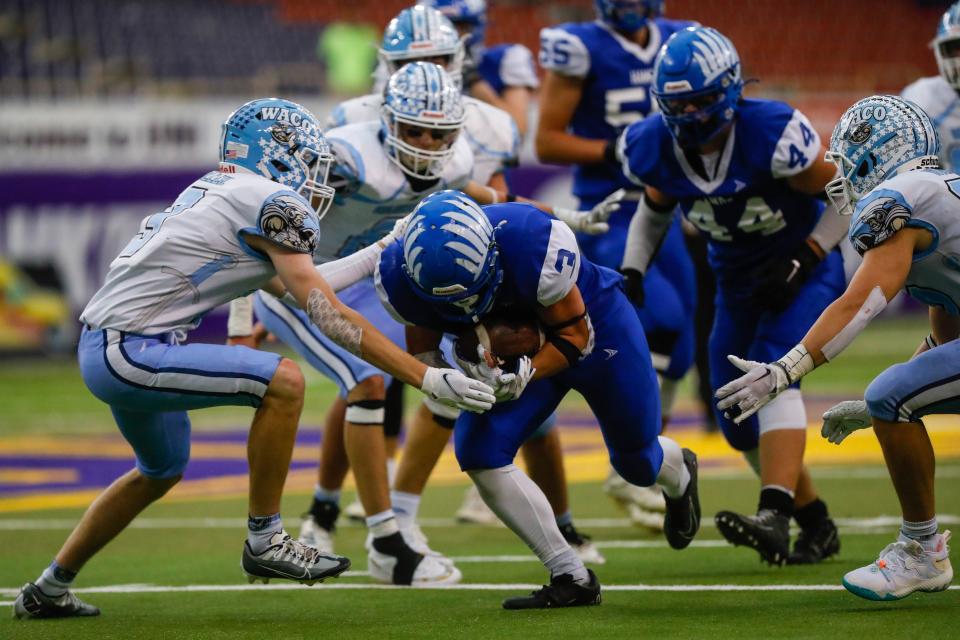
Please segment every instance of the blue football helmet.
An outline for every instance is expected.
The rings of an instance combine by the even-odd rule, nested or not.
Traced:
[[[960,90],[960,1],[949,7],[939,21],[935,37],[931,43],[941,75],[953,89]]]
[[[674,33],[660,50],[654,63],[654,79],[652,90],[665,122],[680,146],[684,148],[696,148],[708,142],[729,124],[735,118],[743,87],[739,55],[730,40],[712,27],[693,26]]]
[[[412,214],[403,236],[404,274],[408,277],[417,296],[435,305],[434,310],[447,320],[460,323],[475,323],[493,307],[497,291],[503,278],[495,236],[495,229],[479,205],[462,192],[454,190],[444,190],[432,194],[420,202]]]
[[[335,160],[318,122],[312,113],[299,104],[279,98],[264,98],[248,102],[232,113],[223,124],[219,153],[221,169],[232,172],[238,170],[258,174],[296,190],[311,204],[321,219],[331,205],[335,192],[327,183],[330,169]]]
[[[424,62],[414,62],[404,66],[390,77],[384,92],[384,99],[381,108],[381,121],[384,133],[384,143],[389,157],[404,173],[420,179],[437,179],[454,153],[454,144],[463,127],[465,115],[460,89],[440,65]]]
[[[460,85],[464,52],[464,46],[453,24],[442,13],[431,7],[419,5],[402,10],[388,25],[384,33],[379,54],[388,73],[392,74],[405,64],[416,60],[440,63],[456,82]]]
[[[486,14],[487,8],[486,0],[418,0],[418,5],[431,6],[443,13],[466,37],[465,44],[468,51],[474,56],[482,49],[484,45],[487,23],[487,18]]]
[[[616,30],[626,32],[635,32],[646,26],[648,20],[663,15],[664,5],[664,0],[594,0],[597,15],[600,20]]]
[[[937,132],[928,115],[916,104],[893,95],[875,95],[859,101],[846,111],[834,129],[825,159],[837,165],[840,176],[827,184],[826,191],[831,202],[841,214],[848,215],[853,213],[855,203],[885,180],[910,170],[921,168],[939,168],[939,141]]]

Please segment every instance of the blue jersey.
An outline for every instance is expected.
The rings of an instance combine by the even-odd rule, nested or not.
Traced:
[[[479,58],[478,69],[481,78],[489,84],[498,95],[502,96],[505,89],[515,87],[535,89],[540,85],[537,77],[532,54],[528,48],[519,44],[500,44],[483,50]]]
[[[817,198],[796,192],[788,186],[786,179],[807,169],[822,151],[819,136],[803,114],[783,102],[764,100],[743,100],[725,146],[714,158],[699,158],[703,171],[713,177],[707,180],[691,166],[699,159],[688,157],[676,144],[662,118],[650,118],[630,125],[621,141],[624,172],[636,183],[649,185],[678,200],[683,215],[709,238],[709,257],[720,287],[731,296],[750,295],[756,283],[748,274],[775,256],[792,254],[810,233],[818,220],[824,205]]]
[[[574,235],[566,225],[529,204],[508,203],[482,207],[496,230],[496,239],[503,278],[496,295],[495,309],[507,308],[534,315],[538,309],[554,304],[565,297],[575,285],[579,288],[589,314],[602,314],[611,291],[620,287],[621,276],[614,271],[593,264],[581,257]],[[445,320],[433,306],[417,296],[409,279],[403,272],[404,257],[401,243],[395,242],[383,251],[374,276],[378,293],[384,305],[398,321],[444,332],[458,332],[465,326]]]
[[[647,117],[656,107],[649,90],[653,79],[653,66],[656,55],[662,44],[675,32],[696,23],[658,18],[649,22],[650,38],[646,48],[631,42],[602,22],[570,23],[542,30],[540,36],[541,46],[539,60],[541,67],[561,75],[582,80],[582,96],[567,128],[572,134],[586,138],[607,140],[616,137],[627,125]],[[602,163],[575,167],[573,193],[583,201],[595,202],[621,187],[630,186],[615,167]]]

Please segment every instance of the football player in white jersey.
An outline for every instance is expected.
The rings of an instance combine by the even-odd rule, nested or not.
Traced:
[[[844,294],[824,311],[799,344],[774,363],[760,363],[727,356],[745,375],[717,390],[718,406],[740,423],[809,372],[837,357],[901,289],[929,307],[931,331],[909,362],[894,365],[879,375],[866,389],[863,400],[842,402],[825,412],[822,436],[839,445],[854,430],[873,426],[901,505],[903,519],[898,539],[884,548],[875,562],[845,574],[842,584],[855,595],[872,600],[896,600],[916,591],[931,592],[947,590],[953,575],[948,549],[949,530],[939,534],[934,501],[934,453],[922,419],[926,414],[960,414],[960,271],[955,257],[960,251],[960,175],[939,169],[939,147],[935,127],[927,114],[915,104],[894,96],[873,96],[860,101],[847,110],[833,132],[827,158],[837,164],[841,175],[827,186],[827,194],[840,212],[853,215],[848,238],[863,259]]]
[[[940,138],[940,153],[941,165],[946,169],[953,171],[960,171],[960,93],[960,20],[960,2],[956,2],[945,12],[938,23],[935,37],[930,44],[933,49],[940,73],[936,76],[918,79],[902,90],[902,97],[917,104],[928,114]]]
[[[337,299],[310,257],[320,237],[319,220],[335,194],[326,181],[333,158],[315,117],[295,102],[272,98],[248,102],[232,114],[223,126],[219,171],[210,172],[191,184],[168,209],[145,218],[140,230],[112,263],[106,281],[80,315],[84,326],[78,350],[81,375],[92,393],[111,407],[116,423],[136,454],[136,467],[115,481],[92,504],[48,568],[35,581],[24,586],[13,607],[17,619],[99,615],[98,609],[79,600],[68,590],[77,573],[96,552],[122,531],[145,508],[179,482],[189,457],[190,424],[186,410],[225,405],[244,405],[256,408],[248,442],[250,476],[248,532],[240,565],[250,580],[288,579],[310,584],[341,573],[350,566],[349,559],[322,553],[289,537],[284,530],[279,511],[282,490],[291,458],[304,392],[303,376],[295,363],[279,356],[242,347],[179,343],[181,333],[195,328],[208,311],[248,291],[265,288],[290,298],[307,311],[305,317],[341,347],[434,396],[472,410],[483,411],[493,406],[492,389],[455,371],[427,367],[389,341],[363,317]]]
[[[440,65],[423,62],[410,63],[390,77],[379,120],[330,129],[327,136],[338,159],[335,171],[340,188],[333,207],[324,221],[324,233],[314,257],[319,263],[347,256],[376,243],[427,194],[442,188],[458,187],[487,203],[507,196],[471,181],[472,155],[466,140],[458,136],[464,118],[459,89]],[[388,381],[382,367],[372,367],[312,327],[302,311],[260,291],[255,297],[254,308],[263,325],[340,386],[345,419],[344,440],[347,458],[353,468],[370,535],[368,566],[372,576],[386,583],[422,585],[451,584],[460,580],[459,571],[428,548],[425,541],[398,521],[391,506],[383,435],[385,391]],[[382,309],[369,278],[343,293],[346,298],[396,342],[403,343],[403,328]],[[329,537],[323,531],[331,510],[324,512],[316,502],[334,502],[346,469],[341,464],[339,481],[322,474],[310,516],[301,532],[303,540],[329,548]],[[577,224],[590,224],[602,231],[604,222],[587,222],[609,215],[601,211],[560,213]],[[231,308],[233,325],[242,310],[235,303]],[[244,332],[232,332],[238,338]]]

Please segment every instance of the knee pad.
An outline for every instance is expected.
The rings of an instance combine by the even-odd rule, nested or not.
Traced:
[[[454,425],[459,414],[459,410],[439,402],[429,397],[424,396],[423,403],[433,416],[434,421],[439,425],[445,428],[453,429]]]
[[[388,387],[386,391],[385,410],[383,424],[385,437],[395,437],[399,436],[402,426],[404,402],[404,382],[394,379]]]
[[[800,389],[787,389],[772,401],[757,412],[760,436],[771,431],[787,429],[806,429],[807,423],[806,413]]]
[[[348,403],[345,415],[346,422],[363,426],[381,426],[384,424],[385,406],[385,400],[362,400]]]

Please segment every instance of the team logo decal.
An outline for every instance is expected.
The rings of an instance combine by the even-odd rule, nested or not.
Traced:
[[[273,198],[262,208],[260,216],[260,227],[265,236],[271,241],[304,253],[313,253],[317,243],[318,235],[317,225],[303,203],[293,196],[279,195]]]
[[[872,132],[872,125],[868,122],[861,122],[849,135],[849,140],[856,144],[861,144],[869,138]]]
[[[861,215],[852,233],[852,240],[855,247],[861,255],[866,251],[880,244],[891,237],[898,231],[906,226],[911,216],[910,210],[900,202],[892,198],[881,198],[871,205],[870,209]]]

